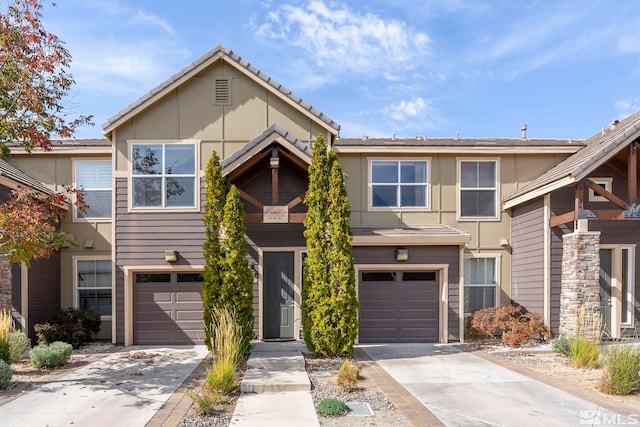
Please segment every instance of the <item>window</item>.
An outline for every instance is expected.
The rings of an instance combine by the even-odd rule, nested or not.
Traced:
[[[111,218],[112,212],[112,173],[110,160],[75,160],[75,175],[76,187],[82,190],[82,194],[85,202],[88,206],[86,213],[78,209],[75,210],[77,219],[100,219]]]
[[[92,309],[98,312],[102,316],[112,316],[112,295],[111,264],[111,260],[76,260],[76,272],[77,308]]]
[[[425,159],[420,161],[412,160],[372,160],[371,165],[371,193],[370,198],[372,207],[428,207],[428,179],[428,163]]]
[[[131,161],[132,167],[132,202],[134,208],[183,208],[196,206],[196,165],[195,144],[145,144],[137,143],[132,145]]]
[[[596,184],[600,186],[607,191],[611,193],[612,191],[612,184],[613,178],[592,178],[591,180]],[[598,194],[590,188],[588,190],[588,200],[595,202],[607,202],[608,200],[604,197]]]
[[[464,262],[464,313],[471,313],[476,310],[492,307],[496,305],[497,287],[497,258],[493,257],[475,257],[473,258],[466,258]]]
[[[497,162],[493,160],[473,161],[468,161],[464,160],[459,162],[459,180],[460,186],[459,205],[460,217],[473,218],[493,218],[497,217]]]
[[[634,276],[634,254],[633,247],[622,247],[621,250],[622,265],[621,272],[621,294],[622,298],[621,303],[621,323],[624,325],[631,325],[632,323],[634,306],[634,289],[635,285]]]

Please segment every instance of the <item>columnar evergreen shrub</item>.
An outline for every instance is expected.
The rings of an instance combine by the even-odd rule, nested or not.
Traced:
[[[5,362],[0,360],[0,391],[5,389],[9,386],[12,377],[13,371],[9,364]]]
[[[221,275],[220,266],[221,258],[220,235],[220,228],[223,218],[226,193],[225,182],[217,153],[214,151],[208,163],[205,174],[206,192],[206,199],[203,218],[205,229],[205,242],[203,246],[203,253],[205,264],[203,271],[203,287],[202,291],[203,311],[203,316],[205,327],[205,341],[210,348],[212,313],[212,308],[217,306],[221,284]]]
[[[328,152],[323,137],[319,135],[313,148],[312,160],[309,170],[309,188],[305,201],[308,208],[305,220],[305,236],[308,250],[305,265],[305,273],[303,290],[302,319],[305,341],[309,350],[317,354],[336,355],[350,355],[353,351],[353,345],[358,329],[357,317],[359,305],[355,292],[354,263],[351,248],[350,212],[344,177],[335,152]]]

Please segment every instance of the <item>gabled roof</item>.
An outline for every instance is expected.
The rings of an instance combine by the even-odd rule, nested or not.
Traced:
[[[16,189],[21,186],[31,188],[39,192],[49,194],[53,194],[52,190],[51,190],[39,181],[9,162],[4,159],[0,159],[0,176],[3,178],[1,183],[13,189]]]
[[[276,142],[294,154],[307,164],[311,164],[311,151],[308,146],[297,139],[283,128],[277,125],[272,125],[235,152],[229,157],[221,161],[222,172],[223,176],[227,176],[235,169],[259,153],[265,148]]]
[[[336,135],[340,129],[340,126],[323,113],[315,108],[241,57],[230,49],[221,44],[219,44],[186,67],[116,114],[107,120],[102,126],[103,131],[106,136],[120,124],[147,108],[166,94],[220,59],[224,60],[263,86],[268,88],[283,99],[306,115],[319,120],[327,125],[327,129],[332,130]]]
[[[614,122],[606,131],[598,133],[585,141],[585,147],[553,167],[545,173],[520,189],[504,198],[504,209],[508,209],[557,189],[576,182],[586,177],[597,168],[605,163],[631,142],[640,136],[640,111],[620,121]]]

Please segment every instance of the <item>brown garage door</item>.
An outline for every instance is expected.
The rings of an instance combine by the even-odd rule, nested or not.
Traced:
[[[359,322],[359,339],[360,343],[377,342],[438,342],[438,289],[437,272],[431,271],[412,271],[408,272],[390,271],[361,271],[359,280],[360,317]]]
[[[135,273],[134,278],[134,344],[200,344],[204,342],[204,331],[201,296],[202,286],[202,275],[195,273]]]

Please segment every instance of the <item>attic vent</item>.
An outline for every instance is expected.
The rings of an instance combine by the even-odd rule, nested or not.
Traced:
[[[215,79],[214,86],[214,104],[228,104],[231,102],[230,87],[230,79]]]

